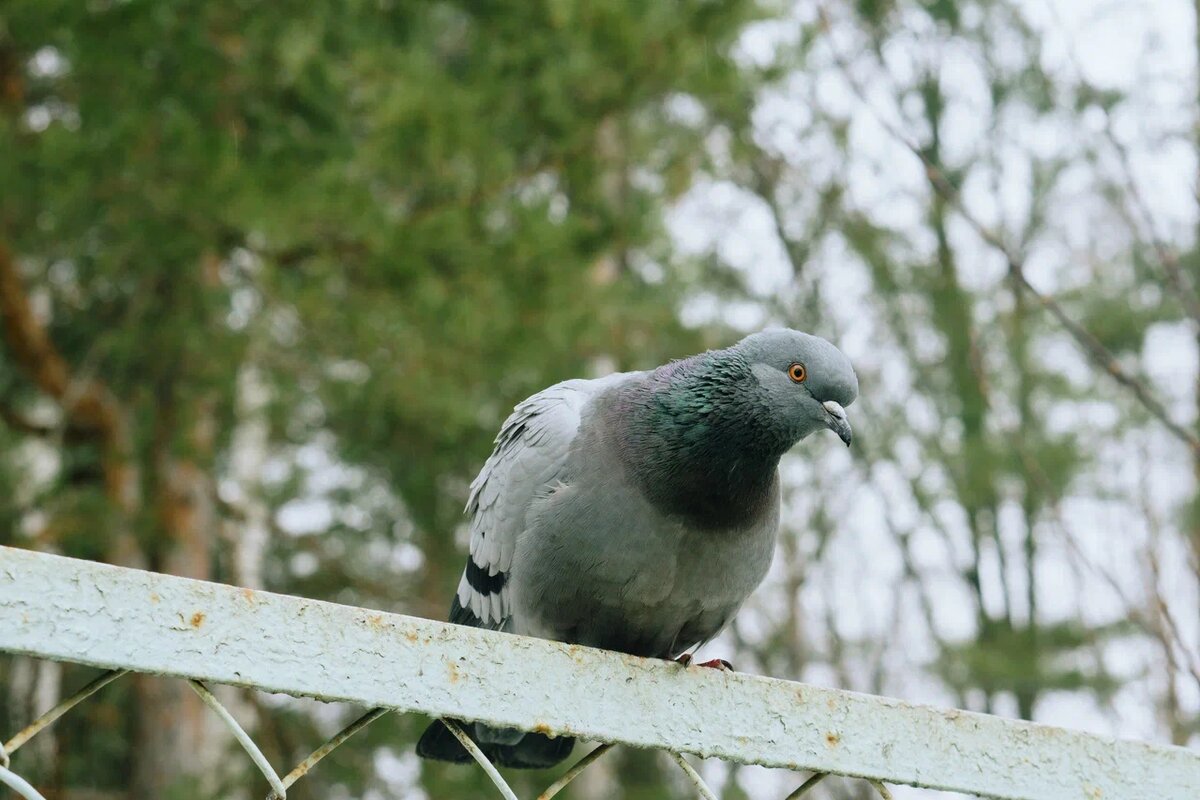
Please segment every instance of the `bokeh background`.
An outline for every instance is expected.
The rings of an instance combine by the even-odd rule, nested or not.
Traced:
[[[854,2],[542,0],[527,2],[196,2],[4,0],[0,23],[0,543],[442,619],[462,563],[466,488],[512,404],[556,380],[654,365],[780,323],[828,336],[853,358],[862,384],[853,450],[817,435],[786,457],[784,527],[772,573],[727,634],[704,650],[748,671],[1164,742],[1200,745],[1200,507],[1197,503],[1200,168],[1199,4],[1182,0],[858,0]],[[19,766],[54,798],[250,798],[267,789],[185,684],[142,678],[113,685],[21,751]],[[411,748],[423,719],[389,715],[293,787],[295,798],[489,797],[479,770],[419,763]],[[296,761],[358,710],[232,690],[224,695],[276,765]],[[624,750],[592,769],[569,791],[574,798],[687,798],[676,767],[655,754]],[[0,731],[12,731],[89,677],[76,667],[0,657]],[[779,798],[799,782],[793,774],[707,761],[703,774],[729,798]],[[814,796],[850,800],[871,794],[857,781],[829,779]],[[546,784],[546,776],[514,776],[518,789]],[[901,799],[944,796],[899,788]]]

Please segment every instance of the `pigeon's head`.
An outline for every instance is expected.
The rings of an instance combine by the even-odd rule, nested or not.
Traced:
[[[768,397],[768,406],[781,430],[794,442],[824,427],[834,431],[848,447],[851,442],[851,430],[845,410],[858,396],[858,380],[849,359],[836,347],[825,339],[790,329],[775,329],[749,335],[734,347],[749,362],[752,371]]]

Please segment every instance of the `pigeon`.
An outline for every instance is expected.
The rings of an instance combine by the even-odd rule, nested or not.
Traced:
[[[655,369],[560,382],[520,402],[500,429],[493,451],[470,488],[466,511],[470,521],[470,553],[449,613],[453,623],[689,663],[690,652],[717,635],[766,575],[774,550],[780,512],[779,460],[799,441],[817,430],[830,429],[849,447],[852,433],[845,410],[858,396],[858,380],[849,359],[826,339],[790,329],[772,329],[749,335],[735,345],[667,363]],[[494,764],[515,768],[547,768],[569,757],[575,739],[476,724],[463,727]],[[472,756],[441,721],[434,721],[419,740],[416,753],[425,759],[466,762]]]

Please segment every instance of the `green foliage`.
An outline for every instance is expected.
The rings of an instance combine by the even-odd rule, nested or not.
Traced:
[[[298,497],[320,496],[335,512],[306,536],[273,535],[263,569],[270,587],[433,615],[442,613],[461,561],[452,537],[470,476],[485,456],[498,424],[516,401],[549,383],[587,373],[594,358],[613,359],[619,367],[646,367],[699,344],[678,324],[676,282],[647,283],[629,264],[643,254],[663,254],[662,206],[689,186],[709,125],[684,124],[665,105],[676,94],[708,105],[747,95],[729,51],[741,26],[758,13],[753,2],[634,4],[612,2],[441,3],[7,3],[0,15],[0,49],[20,98],[0,111],[0,242],[18,256],[27,287],[48,303],[47,333],[77,377],[99,379],[128,416],[140,501],[118,520],[105,479],[109,456],[95,438],[51,440],[64,466],[40,507],[52,518],[40,535],[46,545],[87,558],[113,558],[112,532],[132,523],[150,565],[168,569],[180,539],[170,531],[173,464],[196,464],[209,496],[228,475],[242,379],[253,368],[267,391],[268,448],[285,460],[307,448],[324,448],[354,479],[331,490],[298,461],[261,488],[272,513]],[[2,404],[28,415],[39,398],[36,390],[8,356],[3,361]],[[379,545],[399,538],[419,549],[426,567],[406,582],[378,558]],[[236,580],[229,544],[208,530],[196,544],[224,579]],[[70,749],[88,759],[105,746],[134,758],[116,738]],[[378,724],[379,736],[408,742],[412,722]],[[442,776],[457,795],[479,784],[475,773]],[[359,794],[369,769],[334,774]],[[13,520],[35,503],[4,503],[0,513]],[[316,558],[316,569],[293,570],[296,555]],[[67,781],[84,768],[67,754]],[[98,775],[97,785],[118,786],[118,777]]]
[[[1110,270],[1105,277],[1076,292],[1081,310],[1081,322],[1112,353],[1140,355],[1147,330],[1155,323],[1172,319],[1181,309],[1171,307],[1163,299],[1160,287],[1149,286],[1136,274],[1145,271],[1145,261],[1141,262],[1132,269]]]
[[[803,518],[781,546],[791,618],[763,613],[754,656],[773,673],[800,678],[805,663],[823,658],[847,685],[886,645],[839,640],[833,607],[826,654],[803,614],[804,582],[846,552],[844,527],[886,500],[908,580],[923,591],[952,581],[969,597],[970,641],[942,642],[933,610],[923,609],[935,655],[924,665],[964,702],[1012,694],[1027,717],[1046,691],[1089,692],[1103,704],[1119,685],[1099,655],[1106,645],[1146,631],[1044,619],[1043,532],[1061,526],[1060,504],[1091,479],[1105,443],[1053,420],[1083,401],[1119,404],[1109,386],[1041,357],[1045,343],[1064,339],[1060,325],[996,269],[995,254],[925,175],[893,177],[871,138],[861,113],[825,91],[844,82],[826,44],[839,44],[874,109],[901,124],[914,146],[1014,249],[1060,260],[1074,239],[1060,230],[1062,187],[1103,168],[1095,151],[1048,141],[1070,115],[1120,114],[1128,94],[1068,82],[1042,69],[1043,44],[1015,6],[992,2],[857,0],[840,15],[795,24],[791,5],[740,0],[343,3],[9,1],[0,12],[0,255],[11,250],[29,301],[78,388],[101,384],[129,427],[118,441],[72,419],[68,399],[46,389],[8,325],[0,349],[0,541],[240,582],[239,539],[257,509],[270,529],[260,567],[267,588],[434,617],[442,616],[463,561],[455,537],[468,484],[511,405],[540,387],[602,368],[638,368],[732,338],[732,331],[685,329],[678,310],[697,295],[833,334],[846,317],[825,291],[843,269],[865,288],[852,323],[879,352],[864,371],[852,471],[817,467],[788,493],[789,519]],[[1068,253],[1055,299],[1123,363],[1137,364],[1152,325],[1184,319],[1177,292],[1166,291],[1158,252],[1106,230],[1094,253]],[[769,206],[794,278],[773,297],[748,288],[746,264],[726,264],[723,247],[682,260],[665,232],[664,213],[700,176],[735,182]],[[114,790],[148,760],[144,725],[159,713],[122,682],[62,721],[53,789]],[[385,791],[371,758],[406,752],[426,721],[389,714],[291,790],[299,798]],[[295,763],[329,733],[308,707],[267,711],[256,735],[273,764]],[[623,798],[663,797],[665,783],[653,753],[613,753]],[[421,785],[433,797],[475,796],[484,784],[477,771],[423,764]],[[787,32],[772,59],[731,57],[742,30],[766,16]],[[1090,200],[1122,220],[1134,205],[1122,180],[1095,178]],[[875,495],[849,515],[826,499],[823,480],[869,484]],[[238,474],[236,436],[261,425],[261,474]],[[167,767],[159,797],[200,798],[197,783]],[[1199,549],[1200,501],[1180,503],[1175,519]],[[917,534],[941,539],[946,561],[930,569],[931,548],[907,550]],[[229,774],[219,797],[259,779],[248,771]],[[980,117],[976,142],[944,127]],[[1181,256],[1184,273],[1200,280],[1198,250]],[[900,67],[877,84],[867,79],[881,62]],[[514,777],[523,797],[545,777]],[[770,105],[801,103],[797,123]],[[129,477],[131,502],[114,489],[114,478]],[[0,731],[20,712],[0,703]],[[87,677],[68,668],[62,682],[72,688]],[[0,679],[11,684],[11,660],[0,660]],[[948,69],[978,70],[944,81]]]
[[[960,3],[956,0],[923,0],[922,4],[932,19],[945,24],[954,32],[958,29],[961,23],[960,10]]]
[[[865,23],[874,28],[879,28],[883,26],[889,13],[893,10],[894,4],[891,0],[856,0],[855,10]]]
[[[1090,628],[1073,619],[1057,623],[1040,624],[1033,630],[997,622],[988,623],[973,641],[944,647],[933,669],[951,686],[960,691],[978,687],[988,693],[1007,692],[1016,695],[1057,691],[1085,691],[1097,695],[1103,703],[1121,686],[1120,680],[1106,670],[1103,661],[1097,656],[1099,644],[1135,634],[1136,630],[1132,624],[1124,621]]]

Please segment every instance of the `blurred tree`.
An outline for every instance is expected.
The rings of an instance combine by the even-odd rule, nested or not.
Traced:
[[[786,526],[775,569],[725,639],[743,669],[1062,723],[1084,710],[1117,730],[1193,743],[1200,734],[1200,533],[1196,482],[1196,385],[1150,374],[1164,336],[1200,333],[1196,187],[1179,188],[1178,165],[1196,163],[1195,86],[1174,61],[1118,81],[1089,79],[1057,14],[1071,4],[865,0],[847,4],[540,2],[337,4],[7,2],[0,14],[0,475],[2,542],[441,618],[461,563],[460,503],[500,421],[515,400],[564,377],[649,364],[772,322],[834,337],[855,360],[863,387],[852,454],[815,441],[784,461]],[[48,787],[134,788],[131,796],[237,796],[249,777],[211,769],[227,744],[196,701],[174,684],[122,683],[59,724],[39,756]],[[292,790],[298,798],[422,788],[434,797],[482,793],[477,771],[416,764],[409,746],[421,721],[387,717]],[[274,764],[298,760],[344,716],[305,704],[231,692]],[[622,748],[585,773],[575,797],[682,797],[673,763]],[[80,675],[53,665],[3,659],[3,730]],[[762,770],[712,770],[727,797],[781,795]],[[830,779],[813,796],[870,797],[863,784]],[[1125,3],[1096,14],[1133,16]],[[516,775],[523,793],[542,781]]]
[[[1158,163],[1194,162],[1191,93],[1163,93],[1164,75],[1129,77],[1130,88],[1093,85],[1070,48],[1078,33],[1061,23],[1060,9],[989,0],[967,3],[903,2],[820,3],[793,9],[792,24],[759,30],[753,112],[727,115],[730,136],[715,143],[717,169],[694,192],[716,208],[685,198],[690,223],[714,228],[698,252],[722,277],[695,292],[722,296],[700,320],[740,317],[817,329],[848,344],[865,391],[855,410],[857,464],[809,450],[792,463],[790,531],[782,540],[777,580],[751,599],[742,636],[768,672],[896,695],[933,676],[932,695],[962,707],[1043,719],[1043,700],[1077,703],[1114,718],[1121,696],[1153,697],[1171,741],[1195,741],[1200,655],[1192,633],[1200,574],[1194,554],[1194,484],[1179,488],[1177,464],[1196,461],[1195,388],[1150,377],[1166,331],[1200,331],[1193,205],[1158,200]],[[1096,26],[1138,14],[1127,4],[1087,17]],[[748,254],[727,244],[765,235],[771,241]],[[853,787],[829,782],[817,794],[853,797]],[[1188,499],[1163,501],[1162,483]]]
[[[5,439],[52,464],[48,474],[7,494],[3,541],[195,577],[246,583],[435,616],[443,616],[462,559],[452,537],[468,481],[512,403],[546,384],[596,368],[646,366],[699,344],[677,321],[674,285],[657,260],[665,256],[662,205],[687,187],[706,130],[672,112],[672,103],[730,95],[741,78],[728,51],[755,4],[694,2],[640,5],[614,2],[316,4],[11,2],[0,13],[0,294],[5,335],[0,380]],[[232,777],[217,768],[227,742],[197,700],[180,683],[137,678],[130,693],[105,695],[129,727],[68,720],[54,734],[71,743],[43,777],[58,790],[129,787],[132,797],[197,797],[225,791]],[[325,773],[358,795],[373,777],[359,766]],[[375,726],[370,737],[404,749],[409,722]],[[443,790],[466,791],[479,780],[470,770],[448,770]],[[306,745],[278,728],[271,746],[291,758]]]

